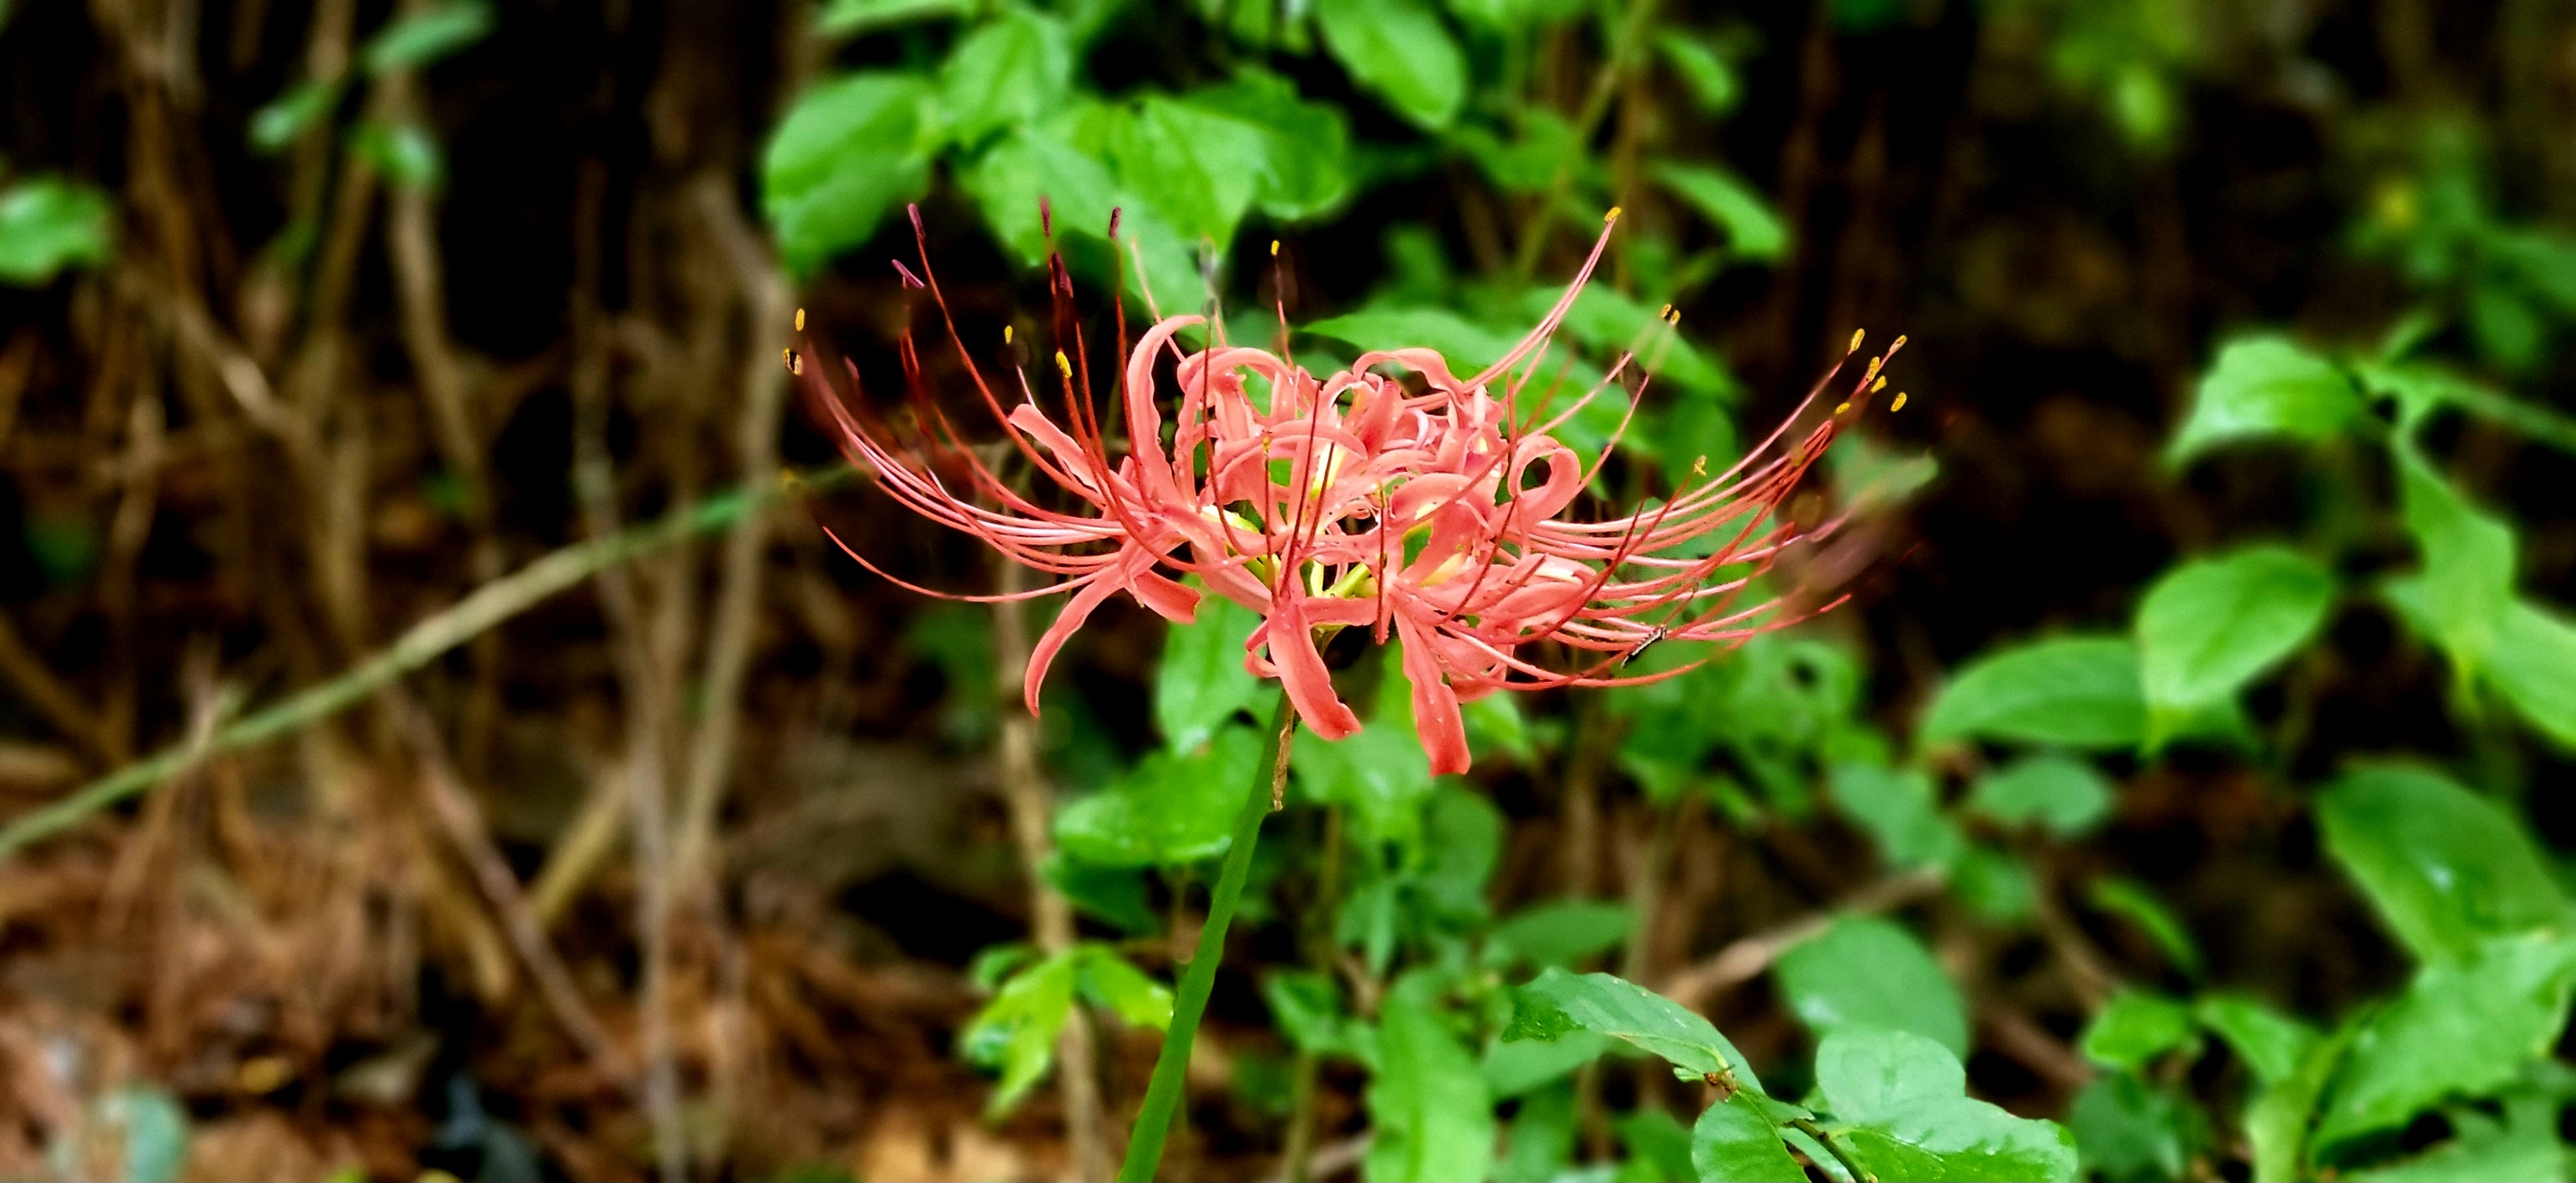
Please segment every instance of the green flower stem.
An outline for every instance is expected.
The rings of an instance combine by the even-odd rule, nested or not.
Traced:
[[[1184,1092],[1186,1070],[1195,1036],[1222,957],[1227,930],[1237,908],[1262,823],[1282,793],[1289,764],[1288,738],[1298,717],[1284,692],[1264,741],[1263,753],[1232,832],[1232,841],[1213,892],[1196,951],[1183,976],[1150,1083],[1131,1137],[1120,1179],[1125,1183],[1152,1183],[1170,1127]]]

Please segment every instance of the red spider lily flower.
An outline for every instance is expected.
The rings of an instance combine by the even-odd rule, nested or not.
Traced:
[[[1788,444],[1797,413],[1730,469],[1707,475],[1704,460],[1663,504],[1588,522],[1567,517],[1619,440],[1588,459],[1549,433],[1614,384],[1636,405],[1622,380],[1633,354],[1573,406],[1550,415],[1544,396],[1524,415],[1525,388],[1607,244],[1610,225],[1554,308],[1499,361],[1462,380],[1429,348],[1374,350],[1322,380],[1275,353],[1216,341],[1192,353],[1176,337],[1203,317],[1162,317],[1128,349],[1121,317],[1123,440],[1112,442],[1092,397],[1063,264],[1050,260],[1050,284],[1073,356],[1054,354],[1062,420],[1045,412],[1025,375],[1008,410],[959,337],[930,266],[916,211],[922,277],[896,267],[940,306],[954,350],[1008,441],[1073,510],[1048,508],[999,477],[923,394],[918,357],[907,334],[900,349],[913,385],[920,447],[866,424],[791,353],[811,400],[836,426],[845,453],[897,501],[1059,581],[1012,597],[944,594],[897,579],[843,543],[858,562],[908,588],[952,599],[984,601],[1071,592],[1072,598],[1032,651],[1023,692],[1032,713],[1050,660],[1101,603],[1120,591],[1176,623],[1192,619],[1198,594],[1173,577],[1185,573],[1264,618],[1246,645],[1250,670],[1280,680],[1298,713],[1326,740],[1349,736],[1361,723],[1331,687],[1319,640],[1348,627],[1399,640],[1417,728],[1435,773],[1462,773],[1470,766],[1460,704],[1499,690],[1637,684],[1680,675],[1706,658],[1644,676],[1619,673],[1628,659],[1661,640],[1733,643],[1804,617],[1773,600],[1741,605],[1741,593],[1803,532],[1781,511],[1807,469],[1822,456],[1895,349],[1871,361],[1845,405]],[[1526,654],[1544,641],[1593,656],[1571,670],[1545,667]],[[1412,384],[1376,371],[1389,364],[1412,373]],[[1832,379],[1831,371],[1798,407],[1804,413]],[[1267,387],[1267,406],[1254,402],[1247,378]],[[1156,380],[1166,354],[1174,361],[1169,383]]]

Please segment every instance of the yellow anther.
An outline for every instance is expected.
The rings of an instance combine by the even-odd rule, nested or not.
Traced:
[[[1850,340],[1847,352],[1856,352],[1861,346],[1865,337],[1865,330],[1856,329]]]
[[[1062,376],[1069,379],[1072,374],[1072,368],[1068,359],[1062,349],[1055,352],[1055,358]]]
[[[1279,254],[1281,245],[1279,240],[1274,239],[1270,241],[1269,251],[1270,255],[1275,258]]]
[[[1840,415],[1849,411],[1850,407],[1850,403],[1846,401],[1837,405],[1833,414]]]
[[[796,310],[794,324],[796,330],[800,332],[804,330],[806,321],[806,311],[801,307]]]
[[[1662,320],[1668,320],[1671,316],[1673,312],[1673,306],[1669,303],[1665,303],[1659,309],[1657,313],[1657,319]]]
[[[1622,212],[1622,208],[1617,206],[1613,206],[1607,212],[1604,219],[1605,225],[1613,223],[1618,219]]]
[[[1891,354],[1902,348],[1907,343],[1907,336],[1900,334],[1894,341],[1890,347],[1889,351]]]
[[[785,368],[792,374],[801,374],[801,366],[799,357],[792,348],[782,349],[782,358]]]
[[[1003,339],[1006,345],[1010,344],[1013,340],[1014,328],[1013,326],[1006,324],[1003,335]]]
[[[1865,374],[1865,380],[1877,378],[1885,358],[1873,358],[1870,363]]]
[[[1875,393],[1883,389],[1888,382],[1883,376],[1876,379],[1870,388],[1871,393]]]
[[[1692,470],[1693,476],[1705,476],[1707,468],[1707,458],[1706,454],[1700,454],[1695,460]]]
[[[1904,392],[1900,392],[1890,403],[1890,412],[1902,410],[1908,399],[1908,395]]]

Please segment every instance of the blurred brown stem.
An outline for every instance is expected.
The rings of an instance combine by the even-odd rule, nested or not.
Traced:
[[[628,782],[633,855],[636,869],[636,924],[641,951],[639,1021],[645,1066],[643,1094],[660,1176],[674,1182],[686,1174],[686,1146],[681,1120],[678,1072],[668,1010],[670,862],[665,742],[669,717],[665,668],[653,651],[630,569],[612,566],[597,573],[596,582],[611,629],[626,700]],[[593,233],[578,239],[573,324],[576,343],[572,376],[574,423],[571,481],[593,541],[611,538],[618,530],[615,476],[608,445],[609,356],[604,314],[599,306],[599,245]],[[598,228],[607,184],[605,164],[595,159],[582,161],[577,182],[577,227]]]
[[[117,478],[122,487],[107,535],[106,554],[100,577],[100,601],[110,624],[110,688],[98,721],[106,741],[118,752],[130,751],[136,718],[139,672],[135,651],[135,604],[139,562],[156,510],[160,469],[164,460],[165,415],[157,375],[146,368],[130,403],[126,448],[117,463]]]
[[[769,528],[768,514],[751,511],[738,520],[724,541],[722,580],[710,625],[704,680],[705,715],[690,744],[674,870],[684,891],[708,891],[720,869],[713,865],[713,831],[739,731],[741,689],[748,666],[756,627]],[[786,372],[770,345],[787,326],[792,299],[786,280],[741,215],[728,184],[711,175],[693,186],[692,196],[706,225],[712,230],[744,294],[745,344],[739,377],[743,401],[736,437],[738,480],[746,492],[776,479],[776,445],[786,392]]]
[[[1076,931],[1069,901],[1046,880],[1044,869],[1053,855],[1050,831],[1054,798],[1039,759],[1037,722],[1025,709],[1020,690],[1031,650],[1023,601],[1004,601],[993,604],[994,642],[998,677],[999,769],[1011,826],[1028,879],[1033,938],[1042,955],[1058,954],[1073,946]],[[1109,1173],[1103,1136],[1104,1112],[1094,1031],[1087,1009],[1078,1005],[1060,1033],[1057,1050],[1059,1086],[1068,1142],[1068,1179],[1105,1179]],[[997,589],[1005,596],[1023,589],[1025,569],[1006,559],[998,559]]]
[[[419,762],[430,811],[472,873],[478,887],[537,986],[545,1004],[576,1045],[607,1077],[631,1088],[635,1073],[580,994],[563,962],[555,952],[516,877],[493,840],[479,803],[460,777],[425,710],[399,685],[386,688],[382,695]]]
[[[1326,807],[1315,893],[1306,905],[1302,918],[1308,963],[1316,970],[1330,974],[1336,956],[1335,911],[1337,907],[1345,823],[1342,807],[1337,804]],[[1290,1183],[1307,1183],[1313,1164],[1317,1102],[1320,1083],[1319,1057],[1301,1049],[1294,1058],[1291,1109],[1280,1176]]]
[[[495,521],[489,474],[474,411],[477,366],[464,355],[449,333],[435,191],[424,185],[395,185],[389,191],[385,236],[404,343],[428,413],[431,438],[449,475],[461,488],[461,514],[470,536],[469,567],[477,586],[501,577],[505,560]],[[499,707],[500,638],[487,633],[471,645],[472,677],[459,724],[461,767],[472,777],[484,771]],[[386,71],[375,83],[376,97],[387,118],[397,123],[417,123],[423,118],[413,70]],[[409,14],[431,7],[431,0],[403,0],[398,10]]]
[[[1602,725],[1601,697],[1597,692],[1574,690],[1573,716],[1564,753],[1561,803],[1563,834],[1561,853],[1564,896],[1576,899],[1590,898],[1598,878],[1598,850],[1600,839],[1602,741],[1596,733]]]

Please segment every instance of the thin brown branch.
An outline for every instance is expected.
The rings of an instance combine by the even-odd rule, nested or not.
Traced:
[[[687,1154],[680,1109],[680,1087],[668,1007],[670,875],[666,742],[671,717],[668,669],[655,653],[630,570],[617,566],[601,570],[595,581],[610,629],[625,694],[630,822],[637,883],[636,922],[642,957],[639,1009],[645,1067],[643,1091],[660,1177],[673,1182],[686,1176]],[[573,317],[575,344],[572,384],[574,423],[571,481],[593,541],[609,538],[618,532],[615,474],[607,440],[610,377],[606,318],[599,305],[599,242],[594,233],[583,235],[578,247]],[[604,163],[586,160],[579,168],[576,226],[599,227],[607,182]]]
[[[570,1038],[605,1075],[623,1085],[631,1086],[637,1073],[580,994],[568,970],[552,946],[516,876],[492,838],[480,805],[461,779],[426,711],[398,684],[384,689],[382,696],[419,763],[430,812],[474,876],[476,886],[502,926],[511,945],[537,985],[545,1005]]]
[[[1054,795],[1039,761],[1037,721],[1028,714],[1019,690],[1031,652],[1023,602],[1003,601],[993,605],[999,724],[999,768],[1010,824],[1029,884],[1032,936],[1041,952],[1050,955],[1069,949],[1075,940],[1074,922],[1069,901],[1046,880],[1042,870],[1053,855],[1050,832]],[[1103,1138],[1103,1109],[1094,1030],[1079,1007],[1073,1021],[1066,1022],[1058,1041],[1058,1084],[1064,1109],[1068,1148],[1067,1179],[1107,1178],[1109,1166]],[[1005,596],[1021,589],[1025,570],[1006,559],[999,559],[997,591]]]
[[[1946,880],[1939,871],[1924,869],[1889,876],[1859,890],[1832,908],[1819,910],[1732,942],[1713,955],[1689,966],[1664,979],[1657,991],[1691,1009],[1702,1009],[1711,996],[1761,975],[1788,949],[1824,931],[1838,916],[1877,914],[1898,908],[1935,894]]]
[[[769,516],[755,511],[740,519],[724,540],[722,579],[709,628],[704,676],[705,713],[691,744],[674,866],[683,890],[696,891],[712,880],[713,830],[739,733],[741,688],[750,662],[769,535]],[[693,198],[706,225],[712,230],[744,295],[746,347],[739,378],[743,410],[737,425],[738,480],[748,489],[771,480],[778,464],[776,446],[786,394],[785,373],[769,345],[785,329],[792,301],[784,275],[745,222],[726,182],[711,175],[693,186]]]

